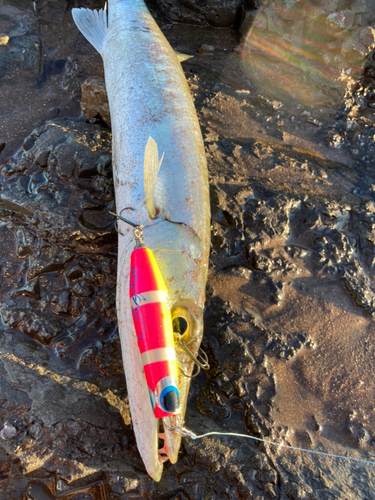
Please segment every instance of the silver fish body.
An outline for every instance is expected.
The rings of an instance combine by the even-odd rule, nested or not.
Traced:
[[[168,289],[168,304],[173,314],[184,314],[188,327],[183,336],[193,354],[197,355],[203,332],[203,314],[209,250],[210,228],[209,193],[206,159],[202,137],[191,94],[180,64],[173,50],[156,24],[142,0],[109,0],[107,21],[105,12],[73,9],[73,17],[80,30],[99,51],[103,57],[106,85],[111,113],[113,164],[117,214],[127,207],[133,207],[122,214],[138,224],[144,224],[144,242],[154,253]],[[158,450],[159,422],[153,415],[133,324],[129,298],[130,255],[135,245],[132,228],[120,221],[117,296],[118,320],[131,414],[138,448],[149,474],[156,480],[160,479],[163,467]],[[191,374],[195,364],[176,343],[177,354],[180,362],[179,386],[182,412],[179,416],[165,419],[167,426],[183,425]],[[149,136],[156,141],[159,153],[163,157],[154,193],[147,193],[147,176],[152,175],[144,170],[144,155]],[[176,462],[180,444],[180,435],[165,429],[165,444],[163,452],[172,462]],[[152,219],[145,199],[153,201],[157,217]]]

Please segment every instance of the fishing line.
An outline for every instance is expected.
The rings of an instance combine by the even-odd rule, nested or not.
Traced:
[[[176,426],[168,427],[164,422],[164,425],[168,430],[177,432],[181,434],[182,436],[190,438],[194,440],[203,438],[204,437],[212,435],[235,436],[254,440],[268,444],[297,451],[313,454],[319,455],[351,461],[363,463],[371,465],[375,465],[375,461],[372,461],[339,455],[295,447],[282,443],[278,443],[253,436],[243,434],[228,432],[221,432],[213,431],[205,433],[206,434],[197,435],[191,431],[182,427]]]

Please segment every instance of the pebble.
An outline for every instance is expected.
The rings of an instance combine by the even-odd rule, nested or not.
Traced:
[[[9,40],[9,36],[8,36],[4,34],[0,34],[0,45],[4,45],[8,44]]]
[[[8,422],[5,422],[3,427],[0,432],[0,438],[4,440],[8,440],[13,438],[17,433],[17,431],[15,427]]]

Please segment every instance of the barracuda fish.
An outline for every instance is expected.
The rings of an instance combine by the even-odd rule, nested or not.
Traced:
[[[113,163],[117,214],[122,214],[137,225],[143,224],[143,242],[155,257],[168,292],[166,303],[171,312],[176,339],[175,346],[178,363],[178,388],[180,400],[180,411],[178,415],[157,419],[153,412],[133,322],[129,296],[130,261],[135,245],[132,227],[119,219],[119,234],[117,300],[118,321],[131,414],[138,448],[148,473],[156,482],[160,479],[165,459],[176,463],[182,435],[169,428],[183,425],[191,376],[203,334],[203,313],[208,262],[210,230],[209,192],[205,152],[200,129],[189,88],[177,56],[154,21],[142,0],[109,0],[108,10],[72,9],[72,15],[81,32],[102,56],[111,116]],[[164,439],[164,447],[158,451],[159,431]]]

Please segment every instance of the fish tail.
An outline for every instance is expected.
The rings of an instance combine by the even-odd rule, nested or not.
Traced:
[[[107,10],[94,10],[82,8],[72,8],[72,14],[73,18],[78,28],[85,37],[94,47],[101,55],[103,48],[108,28],[107,19]]]

